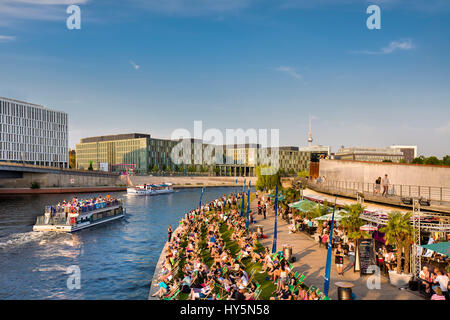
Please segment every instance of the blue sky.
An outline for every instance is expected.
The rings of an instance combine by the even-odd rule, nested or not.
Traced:
[[[334,152],[342,145],[383,147],[393,144],[418,144],[420,154],[442,156],[450,152],[450,1],[438,0],[421,1],[415,0],[316,0],[146,0],[111,1],[101,0],[0,0],[0,95],[44,105],[69,112],[69,144],[73,147],[81,137],[128,132],[150,133],[154,137],[169,138],[175,128],[185,128],[193,132],[193,120],[202,120],[204,128],[275,128],[280,129],[280,144],[303,146],[307,144],[308,114],[313,116],[313,143],[331,145]],[[77,4],[81,7],[82,30],[67,30],[66,25],[68,4]],[[366,26],[366,9],[372,3],[381,7],[381,30],[368,30]]]

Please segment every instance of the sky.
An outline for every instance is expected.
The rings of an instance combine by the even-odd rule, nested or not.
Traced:
[[[444,0],[276,0],[0,0],[0,96],[31,102],[67,112],[69,116],[69,145],[72,149],[82,137],[133,132],[148,133],[157,138],[169,138],[175,129],[184,128],[193,133],[194,121],[203,121],[203,128],[234,129],[280,129],[280,145],[307,146],[308,118],[311,114],[314,144],[330,145],[335,153],[341,147],[385,147],[393,144],[418,145],[418,154],[442,157],[450,152],[450,1]],[[381,8],[381,29],[368,30],[366,8],[373,3]],[[81,29],[68,30],[65,22],[70,15],[66,11],[71,3],[81,8]]]

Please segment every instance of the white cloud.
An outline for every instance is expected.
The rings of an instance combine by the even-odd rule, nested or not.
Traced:
[[[291,76],[296,79],[298,79],[300,80],[304,78],[299,74],[298,74],[294,68],[287,66],[280,66],[274,69],[277,71],[282,72],[287,74]]]
[[[363,54],[375,55],[386,54],[390,54],[398,50],[401,50],[406,51],[414,49],[415,47],[413,43],[412,39],[404,39],[406,40],[392,41],[390,42],[388,46],[382,48],[378,51],[352,51],[352,53]]]
[[[3,42],[8,42],[13,41],[17,38],[14,36],[10,36],[0,35],[0,43]]]
[[[216,14],[236,12],[249,7],[259,0],[132,0],[137,6],[153,11],[168,14],[187,16],[197,16],[211,14]]]
[[[137,70],[141,67],[140,66],[136,64],[133,60],[131,60],[129,61],[131,65],[132,65],[135,70]]]
[[[66,8],[67,6],[73,4],[86,4],[90,0],[0,0],[0,25],[10,25],[18,22],[18,20],[57,21],[67,19]]]

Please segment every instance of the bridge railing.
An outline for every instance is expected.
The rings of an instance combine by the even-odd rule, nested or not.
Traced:
[[[450,203],[450,188],[426,186],[391,184],[388,189],[388,196],[395,196],[400,198],[405,197],[422,197],[431,201],[446,202]],[[330,190],[328,191],[334,190],[352,192],[357,192],[368,193],[374,196],[382,196],[383,188],[380,184],[380,190],[376,190],[376,183],[368,183],[349,181],[340,181],[326,180],[319,182],[313,180],[309,180],[308,184],[319,189]]]

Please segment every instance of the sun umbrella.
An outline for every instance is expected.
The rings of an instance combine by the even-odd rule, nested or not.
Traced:
[[[331,213],[315,218],[313,219],[315,220],[323,220],[330,221],[332,218],[332,213]],[[340,221],[342,218],[342,217],[339,212],[336,212],[334,216],[334,220],[336,221]]]
[[[432,244],[424,245],[420,246],[424,248],[425,248],[429,250],[437,252],[437,253],[449,256],[450,250],[450,242],[441,242]]]
[[[307,200],[302,200],[297,202],[289,204],[288,205],[289,207],[294,208],[300,211],[304,212],[308,212],[313,209],[316,204],[314,202]]]
[[[361,232],[362,231],[377,231],[378,229],[377,227],[369,224],[367,224],[360,227]]]

